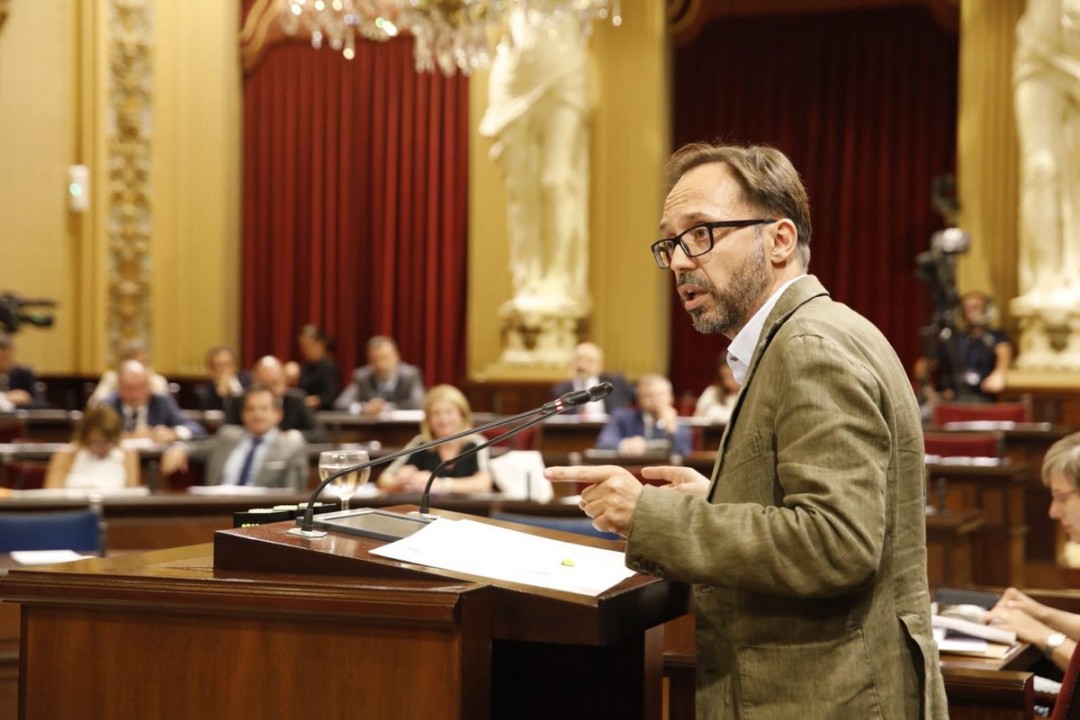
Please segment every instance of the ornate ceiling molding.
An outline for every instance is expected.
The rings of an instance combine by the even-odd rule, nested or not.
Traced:
[[[151,290],[150,275],[152,214],[151,163],[152,57],[153,42],[151,0],[110,0],[108,19],[109,91],[107,103],[108,192],[107,224],[109,267],[108,277],[109,291],[107,334],[113,354],[129,339],[150,339],[151,321],[149,298]]]

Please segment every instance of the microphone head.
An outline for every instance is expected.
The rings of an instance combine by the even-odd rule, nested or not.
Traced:
[[[609,395],[613,390],[613,384],[609,382],[602,382],[588,389],[588,401],[590,402],[602,399]]]

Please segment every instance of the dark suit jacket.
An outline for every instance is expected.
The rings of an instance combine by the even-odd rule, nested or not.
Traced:
[[[397,383],[390,392],[384,394],[380,392],[373,368],[369,364],[355,370],[352,381],[333,404],[336,409],[348,410],[356,402],[364,403],[377,397],[382,397],[396,409],[418,409],[422,407],[425,390],[421,372],[417,367],[400,362],[397,373]]]
[[[240,404],[242,396],[235,396],[223,397],[218,394],[215,383],[211,380],[206,380],[195,387],[195,392],[200,410],[204,412],[211,410],[227,412],[232,404]],[[247,389],[250,385],[250,374],[246,371],[240,371],[236,376],[242,388]]]
[[[340,387],[338,368],[333,358],[325,357],[321,360],[313,363],[303,363],[300,367],[299,388],[308,396],[317,395],[320,399],[319,410],[329,410],[333,408],[334,402],[338,396]]]
[[[325,429],[305,403],[303,392],[290,388],[282,398],[283,419],[278,427],[282,430],[299,430],[308,443],[319,443],[327,441]],[[229,407],[226,411],[226,423],[233,425],[242,425],[241,410],[241,402],[229,403]]]
[[[192,437],[202,437],[206,435],[205,428],[200,424],[186,417],[171,397],[154,393],[150,398],[147,413],[147,425],[151,427],[162,425],[170,427],[186,427],[191,431]],[[113,395],[106,401],[118,414],[123,422],[123,406],[119,395]]]
[[[0,392],[5,392],[11,390],[23,390],[27,392],[32,396],[30,407],[40,407],[44,406],[44,398],[42,398],[36,387],[37,381],[34,371],[28,366],[15,364],[8,375],[7,387],[0,386]]]
[[[610,382],[613,386],[612,392],[604,398],[605,410],[609,415],[616,409],[633,405],[636,401],[636,394],[634,389],[620,373],[602,373],[599,377],[600,382]],[[553,397],[557,398],[575,389],[573,379],[556,384],[553,388]]]
[[[601,449],[617,450],[620,442],[628,437],[645,436],[647,440],[668,440],[671,444],[671,454],[687,455],[692,450],[692,430],[687,426],[680,425],[673,435],[654,426],[652,436],[646,436],[644,418],[641,411],[631,408],[616,408],[601,432],[597,441],[597,447]]]

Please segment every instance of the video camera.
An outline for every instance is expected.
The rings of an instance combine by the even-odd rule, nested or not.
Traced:
[[[956,287],[956,257],[966,252],[970,246],[970,235],[962,229],[954,227],[935,232],[931,237],[931,249],[916,255],[916,277],[930,285],[934,308],[930,325],[935,336],[945,329],[955,329],[959,308],[959,294]]]
[[[39,327],[52,327],[55,317],[50,313],[42,312],[32,308],[53,308],[57,305],[56,301],[44,299],[26,299],[15,293],[5,291],[0,294],[0,329],[10,334],[16,333],[23,323]]]

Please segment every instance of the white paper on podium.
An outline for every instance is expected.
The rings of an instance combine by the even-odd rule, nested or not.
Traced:
[[[440,518],[410,536],[371,551],[373,554],[401,561],[445,569],[477,576],[591,596],[596,596],[635,573],[625,567],[624,553],[554,540],[468,520],[451,520]]]

